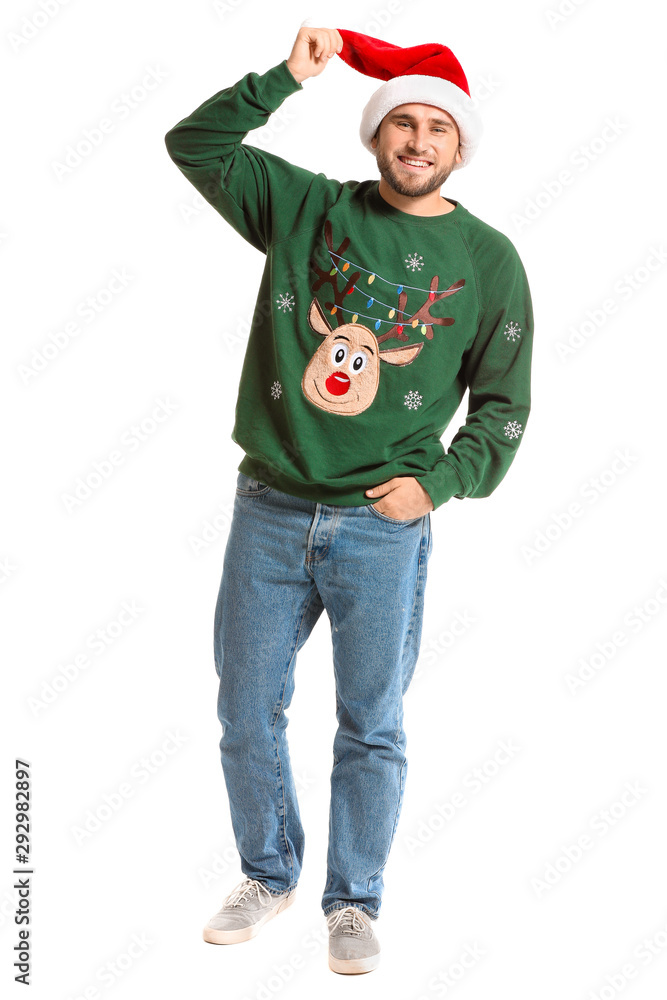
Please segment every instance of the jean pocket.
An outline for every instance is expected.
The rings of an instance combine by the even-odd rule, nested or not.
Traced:
[[[236,494],[240,496],[249,497],[254,497],[267,494],[271,490],[270,486],[258,480],[252,478],[239,471],[237,478]]]
[[[420,515],[416,517],[407,519],[395,519],[378,511],[371,503],[365,506],[375,517],[388,523],[398,526],[408,525],[422,519],[424,515]]]

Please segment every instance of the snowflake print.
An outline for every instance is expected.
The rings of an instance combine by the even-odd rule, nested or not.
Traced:
[[[417,391],[413,390],[404,396],[405,404],[408,408],[416,410],[422,403],[422,397]]]
[[[520,338],[520,332],[521,328],[515,322],[510,322],[505,326],[504,334],[508,341],[514,342]]]
[[[292,311],[294,304],[294,295],[289,293],[281,293],[276,301],[278,304],[278,308],[284,312],[288,311]]]
[[[282,392],[282,387],[280,381],[275,381],[272,385],[271,390],[271,394],[274,399],[279,398]]]
[[[423,267],[423,257],[416,253],[414,253],[405,258],[405,262],[408,268],[413,271],[420,271]]]
[[[504,432],[507,437],[511,439],[515,439],[519,437],[522,431],[522,425],[515,421],[509,421],[504,428]]]

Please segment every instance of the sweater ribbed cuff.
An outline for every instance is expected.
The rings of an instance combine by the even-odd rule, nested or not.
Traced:
[[[445,460],[441,460],[431,472],[418,476],[419,482],[428,493],[432,501],[434,510],[455,496],[465,497],[465,487],[454,467]]]
[[[275,76],[275,81],[279,87],[285,91],[285,97],[296,91],[304,89],[302,83],[297,81],[291,72],[287,64],[286,58],[270,70]]]

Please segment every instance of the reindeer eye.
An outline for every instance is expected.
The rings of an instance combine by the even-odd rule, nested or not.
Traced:
[[[362,351],[359,351],[352,355],[349,367],[352,372],[357,373],[361,371],[365,368],[368,359],[366,353]]]
[[[348,354],[348,349],[346,345],[342,344],[336,344],[332,350],[331,357],[334,364],[338,366],[343,364]]]

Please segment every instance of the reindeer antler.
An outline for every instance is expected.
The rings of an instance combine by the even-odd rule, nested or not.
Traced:
[[[439,278],[436,274],[431,280],[428,299],[424,303],[412,316],[398,322],[385,333],[377,337],[379,344],[387,339],[394,338],[404,341],[409,340],[409,335],[404,331],[404,327],[417,326],[420,322],[429,326],[424,336],[429,340],[433,338],[433,325],[449,326],[455,322],[453,318],[431,316],[430,310],[433,303],[459,290],[465,283],[465,279],[461,279],[442,292],[437,292]],[[313,292],[317,291],[325,284],[331,284],[334,295],[334,302],[327,301],[323,304],[330,314],[335,315],[338,327],[346,322],[345,316],[339,310],[348,294],[352,292],[360,274],[358,270],[351,273],[341,289],[338,285],[339,271],[343,271],[351,265],[346,261],[341,269],[336,264],[326,269],[319,266],[313,256],[310,263],[317,276],[311,287]],[[331,221],[327,219],[324,226],[326,244],[334,260],[341,260],[350,242],[350,237],[344,237],[338,249],[334,251]],[[407,301],[407,293],[404,289],[398,296],[398,315],[403,315]]]
[[[311,287],[315,293],[325,283],[331,284],[334,292],[334,302],[327,301],[323,304],[336,318],[338,327],[346,322],[345,317],[338,311],[338,307],[342,305],[345,296],[351,292],[360,275],[359,271],[353,272],[348,278],[342,289],[338,289],[338,268],[332,266],[326,270],[318,266],[314,258],[311,258],[311,266],[318,276],[318,278]],[[334,251],[331,221],[326,219],[324,229],[326,242],[328,248],[336,259],[340,259],[350,243],[350,238],[346,236],[341,243],[337,251]],[[343,270],[349,266],[346,261]]]
[[[377,337],[378,343],[392,337],[404,341],[409,339],[408,334],[404,332],[404,327],[417,326],[419,322],[447,326],[451,325],[456,321],[450,317],[435,317],[430,314],[430,310],[433,303],[454,293],[464,286],[466,279],[461,279],[442,292],[437,292],[439,278],[436,274],[431,280],[428,299],[413,315],[398,322],[385,333]],[[403,314],[407,299],[407,293],[404,289],[398,296],[398,315]],[[429,325],[424,336],[429,340],[433,338],[433,328]]]

